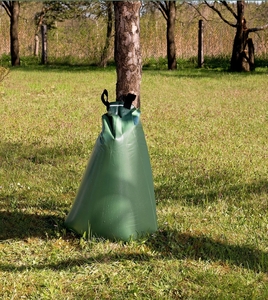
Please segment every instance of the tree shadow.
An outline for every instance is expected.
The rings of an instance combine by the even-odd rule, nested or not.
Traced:
[[[225,241],[212,239],[204,235],[199,235],[197,236],[186,233],[181,233],[176,230],[170,229],[166,229],[164,230],[160,230],[147,241],[147,245],[154,250],[161,254],[162,257],[167,257],[179,259],[188,259],[208,261],[218,262],[224,264],[234,265],[258,272],[268,272],[268,252],[257,249],[252,246],[230,244]]]
[[[148,238],[146,242],[147,246],[154,251],[154,255],[147,253],[132,252],[128,253],[120,252],[111,252],[74,259],[68,259],[57,262],[46,263],[42,263],[31,266],[25,265],[18,266],[10,264],[0,264],[0,271],[15,272],[23,271],[29,268],[37,270],[50,269],[56,271],[70,269],[77,266],[81,267],[95,263],[102,263],[104,264],[114,262],[134,261],[139,263],[150,262],[151,260],[174,259],[190,259],[200,261],[218,262],[221,265],[231,265],[251,270],[255,272],[268,272],[268,252],[262,251],[246,245],[235,245],[225,242],[213,239],[203,235],[197,236],[180,232],[170,229],[160,230],[156,233]]]
[[[55,236],[57,232],[59,232],[63,226],[63,219],[55,214],[43,215],[45,214],[31,214],[23,212],[13,211],[15,212],[0,211],[0,241],[12,239],[18,239],[22,240],[30,237],[34,237],[45,238],[48,236]]]
[[[56,63],[52,63],[50,64],[43,65],[39,64],[36,64],[22,65],[16,70],[22,70],[28,72],[38,71],[41,72],[53,72],[64,73],[68,72],[75,73],[84,73],[97,71],[100,72],[105,72],[110,71],[115,69],[115,65],[110,65],[105,68],[100,67],[95,64],[76,64]]]
[[[64,147],[60,145],[49,147],[45,147],[40,144],[33,144],[25,145],[22,143],[0,142],[0,166],[6,159],[10,162],[17,160],[18,161],[25,160],[35,164],[54,164],[57,159],[67,156],[76,155],[80,156],[84,154],[85,146],[78,143],[74,144],[70,144]],[[88,142],[87,148],[91,149],[93,146],[93,142]]]
[[[256,70],[253,72],[230,72],[231,57],[227,56],[206,56],[204,59],[204,63],[202,68],[198,68],[197,57],[193,57],[186,60],[182,59],[183,60],[177,59],[177,70],[168,71],[167,64],[167,59],[148,59],[144,62],[143,69],[145,71],[167,71],[167,73],[162,73],[168,76],[183,77],[201,78],[206,77],[211,77],[216,78],[217,75],[220,78],[221,73],[223,75],[227,73],[239,74],[242,76],[263,74],[263,71]],[[268,60],[260,57],[255,57],[255,68],[267,68],[268,64]],[[184,72],[186,74],[180,74]],[[187,75],[188,71],[190,73]]]
[[[65,270],[73,268],[73,267],[89,265],[95,263],[106,263],[122,261],[131,261],[140,262],[149,261],[152,259],[152,255],[136,253],[112,253],[102,254],[85,258],[72,259],[68,259],[57,262],[38,264],[31,266],[31,269],[38,270],[51,269],[49,270],[58,271]],[[10,264],[0,264],[0,271],[15,272],[19,272],[27,270],[29,267],[28,265],[24,265],[18,266]]]
[[[200,79],[207,78],[211,78],[215,79],[216,78],[221,79],[223,75],[224,77],[228,71],[220,70],[196,69],[191,68],[187,69],[180,69],[172,71],[166,70],[168,69],[158,69],[160,70],[154,69],[145,69],[143,73],[148,74],[155,75],[158,71],[157,75],[165,77],[183,78]]]
[[[169,72],[163,74],[178,77],[178,71],[183,71],[188,70],[190,71],[189,75],[179,75],[181,78],[181,76],[197,78],[206,77],[211,77],[215,78],[215,75],[225,74],[226,72],[230,73],[230,62],[231,58],[218,56],[219,57],[205,57],[204,68],[197,68],[197,57],[194,57],[187,60],[177,60],[178,69],[174,71],[169,71],[167,67],[167,59],[161,59],[145,62],[142,67],[142,70],[146,72],[151,71],[155,73],[155,71]],[[30,72],[34,71],[51,72],[57,72],[61,73],[68,72],[82,72],[97,71],[101,72],[114,71],[116,66],[114,61],[109,61],[107,66],[105,68],[101,67],[96,63],[88,62],[70,62],[68,58],[58,61],[52,61],[48,64],[42,65],[38,60],[33,62],[30,60],[22,58],[22,63],[17,69]],[[255,68],[267,68],[268,64],[268,59],[256,57],[255,62]],[[260,75],[264,72],[255,71],[251,72],[233,73],[236,74],[241,74],[241,76],[254,75]],[[195,70],[200,74],[192,74]],[[9,57],[5,65],[8,66]]]
[[[1,183],[0,192],[0,211],[12,210],[19,211],[31,209],[51,211],[56,208],[66,209],[66,202],[59,201],[68,194],[73,198],[77,188],[77,181],[81,178],[81,174],[74,164],[66,169],[66,160],[69,161],[72,156],[79,157],[86,157],[90,155],[86,153],[86,150],[91,148],[93,144],[91,145],[82,145],[78,143],[65,146],[58,145],[50,147],[45,147],[39,144],[25,145],[21,143],[0,142],[0,168],[6,171],[5,173],[11,172],[17,174],[16,169],[30,177],[32,186],[27,186],[26,182],[23,186],[20,182],[14,182],[13,175],[4,179]],[[63,180],[68,177],[68,183],[63,188],[59,188],[59,192],[48,194],[41,186],[42,180],[37,181],[39,184],[35,182],[36,173],[38,177],[48,181],[47,188],[55,187],[56,191],[60,183],[59,177]],[[51,175],[46,178],[47,174],[47,167],[51,171]]]
[[[249,198],[252,194],[259,195],[264,193],[268,194],[268,181],[265,177],[258,180],[247,183],[240,182],[239,184],[234,184],[233,182],[238,180],[233,179],[229,171],[223,172],[215,171],[208,174],[202,174],[198,177],[193,178],[189,177],[184,177],[182,171],[182,175],[173,176],[173,177],[169,179],[168,183],[165,182],[159,185],[155,189],[155,194],[158,202],[162,202],[168,199],[172,199],[175,201],[182,200],[184,204],[193,205],[208,205],[220,199],[229,199],[233,197],[237,199],[244,199],[245,197]],[[262,209],[268,209],[268,205]],[[161,178],[156,181],[162,182]]]
[[[238,76],[243,78],[246,77],[251,76],[249,77],[256,76],[264,76],[268,71],[258,70],[256,70],[252,72],[231,72],[227,70],[207,69],[183,69],[179,70],[179,69],[175,71],[159,70],[158,76],[159,75],[164,77],[185,78],[189,78],[198,80],[199,79],[208,78],[220,80],[228,75],[234,76],[235,80]],[[155,74],[156,70],[146,70],[146,72],[153,74]]]

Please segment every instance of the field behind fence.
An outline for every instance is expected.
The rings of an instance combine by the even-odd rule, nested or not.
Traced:
[[[48,57],[49,61],[60,59],[70,62],[79,60],[85,62],[99,62],[105,42],[106,30],[106,20],[102,17],[97,19],[87,18],[74,19],[56,23],[56,28],[48,31]],[[232,46],[235,33],[235,29],[226,24],[206,6],[200,6],[204,22],[204,56],[231,56]],[[177,57],[185,59],[197,56],[198,48],[198,22],[201,17],[199,13],[192,7],[187,5],[183,5],[177,9],[176,34],[176,41]],[[166,23],[159,11],[142,15],[141,20],[141,42],[143,61],[153,58],[158,59],[166,56]],[[34,49],[34,39],[36,27],[34,19],[35,13],[39,11],[41,3],[33,3],[30,8],[24,2],[21,9],[20,28],[20,52],[21,56],[29,56],[33,55]],[[9,54],[9,21],[4,10],[0,9],[0,33],[1,37],[0,48],[0,55]],[[250,34],[254,41],[255,53],[257,57],[267,58],[268,44],[268,30]],[[247,6],[247,14],[248,26],[252,27],[262,25],[267,22],[261,13],[258,5],[252,4]],[[113,42],[112,40],[109,55],[113,60]]]

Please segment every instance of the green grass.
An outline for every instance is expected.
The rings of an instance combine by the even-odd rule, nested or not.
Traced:
[[[63,225],[64,218],[70,209],[96,139],[101,130],[101,115],[106,111],[99,98],[104,88],[108,89],[111,101],[115,96],[116,73],[113,67],[102,70],[94,67],[38,66],[26,66],[12,69],[0,86],[1,139],[0,144],[0,299],[268,299],[268,293],[268,178],[268,145],[267,141],[268,123],[267,69],[261,67],[251,74],[234,74],[212,70],[184,69],[173,72],[161,70],[143,70],[141,97],[142,121],[150,154],[154,179],[159,229],[154,235],[142,240],[124,243],[93,239],[88,241],[67,232]]]

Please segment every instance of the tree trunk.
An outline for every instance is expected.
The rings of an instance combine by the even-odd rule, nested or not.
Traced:
[[[39,38],[38,34],[35,34],[35,38],[34,49],[34,56],[38,56],[39,54]]]
[[[11,60],[12,66],[18,66],[20,65],[19,48],[19,37],[18,30],[19,16],[20,6],[19,1],[10,1],[10,42]]]
[[[107,2],[107,30],[105,44],[101,57],[100,66],[102,67],[106,67],[107,65],[108,60],[109,56],[109,51],[110,43],[112,36],[112,29],[113,21],[112,19],[113,15],[112,6],[112,2]]]
[[[141,60],[140,39],[140,18],[139,14],[141,5],[140,1],[114,1],[115,21],[115,57],[117,77],[116,90],[116,98],[118,99],[129,93],[135,94],[136,98],[133,104],[136,108],[140,107],[140,94],[141,72],[142,64]]]
[[[246,51],[245,53],[247,43],[248,35],[248,31],[246,25],[246,21],[244,15],[244,8],[245,4],[244,1],[237,1],[237,23],[235,39],[234,39],[232,55],[231,62],[231,71],[241,72],[242,71],[247,69],[246,65],[245,67],[245,56],[247,57]]]
[[[176,1],[171,1],[169,2],[168,3],[169,7],[168,11],[167,26],[166,39],[167,37],[167,51],[168,65],[168,69],[171,70],[177,69],[176,56],[175,36],[175,31],[176,11]]]
[[[34,52],[34,56],[38,56],[39,54],[39,32],[41,27],[43,23],[43,19],[45,15],[45,10],[43,7],[43,9],[39,16],[35,33],[35,37]]]

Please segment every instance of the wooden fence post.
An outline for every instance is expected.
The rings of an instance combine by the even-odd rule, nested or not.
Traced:
[[[254,51],[254,46],[252,38],[249,38],[248,41],[248,51],[249,61],[250,71],[254,71],[255,70],[255,66]]]
[[[203,20],[199,20],[198,38],[198,67],[201,68],[203,67],[204,63],[204,59],[203,40]]]
[[[44,64],[48,63],[47,62],[47,27],[46,25],[42,25],[41,27],[42,43],[42,59],[41,63]]]

